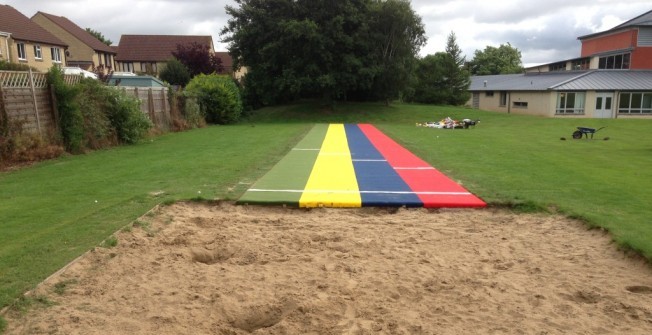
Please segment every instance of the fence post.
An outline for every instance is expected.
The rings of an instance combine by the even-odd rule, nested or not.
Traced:
[[[158,123],[157,120],[156,114],[156,110],[154,105],[153,92],[152,88],[148,88],[148,112],[152,121],[156,128],[160,128]]]
[[[54,120],[55,127],[57,131],[57,133],[60,133],[60,123],[58,109],[56,96],[53,85],[48,85],[51,98],[51,102]]]
[[[37,127],[39,135],[40,136],[42,135],[40,121],[39,112],[36,99],[35,88],[33,77],[33,73],[30,67],[29,72],[30,87],[32,95],[32,99],[34,107],[36,118],[37,123]]]

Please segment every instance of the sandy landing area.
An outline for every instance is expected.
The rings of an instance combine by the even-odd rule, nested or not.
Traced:
[[[118,233],[118,245],[112,248],[96,248],[43,283],[33,294],[47,297],[54,306],[33,308],[25,315],[8,314],[9,334],[423,334],[652,334],[652,267],[617,250],[605,233],[557,216],[516,214],[500,209],[466,210],[384,209],[319,209],[307,210],[276,207],[235,206],[231,203],[207,204],[181,203],[156,209],[140,220],[142,226]]]

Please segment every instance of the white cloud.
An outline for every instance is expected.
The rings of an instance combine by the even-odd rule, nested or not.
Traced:
[[[652,9],[649,0],[632,0],[625,2],[618,0],[549,0],[543,1],[521,0],[412,0],[412,8],[422,17],[428,37],[428,42],[421,52],[422,56],[445,50],[446,38],[451,31],[455,32],[458,44],[468,59],[472,58],[475,50],[483,50],[487,45],[498,46],[508,42],[522,52],[523,63],[545,63],[579,56],[580,43],[576,37],[591,33],[606,30]],[[11,5],[30,18],[38,11],[67,17],[82,28],[88,27],[101,32],[116,44],[122,34],[178,34],[211,35],[218,50],[225,50],[226,46],[220,40],[219,32],[227,23],[226,5],[236,5],[235,0],[193,0],[187,1],[165,0],[114,0],[110,1],[72,0],[4,0],[4,4]]]

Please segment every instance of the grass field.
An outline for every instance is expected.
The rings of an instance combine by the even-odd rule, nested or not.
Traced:
[[[586,221],[589,226],[607,228],[619,244],[652,259],[652,222],[649,218],[652,190],[652,120],[588,119],[545,118],[500,114],[460,108],[397,104],[389,107],[378,104],[340,104],[335,111],[327,111],[309,103],[260,110],[238,125],[212,127],[153,138],[137,145],[96,152],[87,155],[66,157],[0,175],[0,308],[7,306],[24,292],[79,255],[99,244],[117,230],[131,222],[157,204],[180,199],[213,198],[234,199],[284,155],[314,123],[340,122],[355,123],[372,123],[387,134],[491,204],[521,204],[525,207],[548,208]],[[482,119],[476,128],[468,130],[447,130],[415,127],[415,122],[434,121],[447,117]],[[595,140],[571,140],[571,134],[576,126],[607,127],[596,134]]]

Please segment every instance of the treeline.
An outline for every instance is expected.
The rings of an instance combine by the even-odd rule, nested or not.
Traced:
[[[411,7],[410,0],[236,0],[237,6],[227,6],[226,11],[231,17],[221,33],[235,62],[234,67],[246,66],[248,72],[244,80],[243,101],[251,107],[284,103],[302,98],[322,98],[328,103],[334,100],[382,100],[388,102],[398,99],[415,102],[459,105],[469,100],[467,91],[472,71],[476,68],[487,68],[465,60],[453,32],[449,35],[445,51],[419,58],[419,51],[426,44],[425,28],[421,18]],[[520,52],[517,63],[520,67]]]

